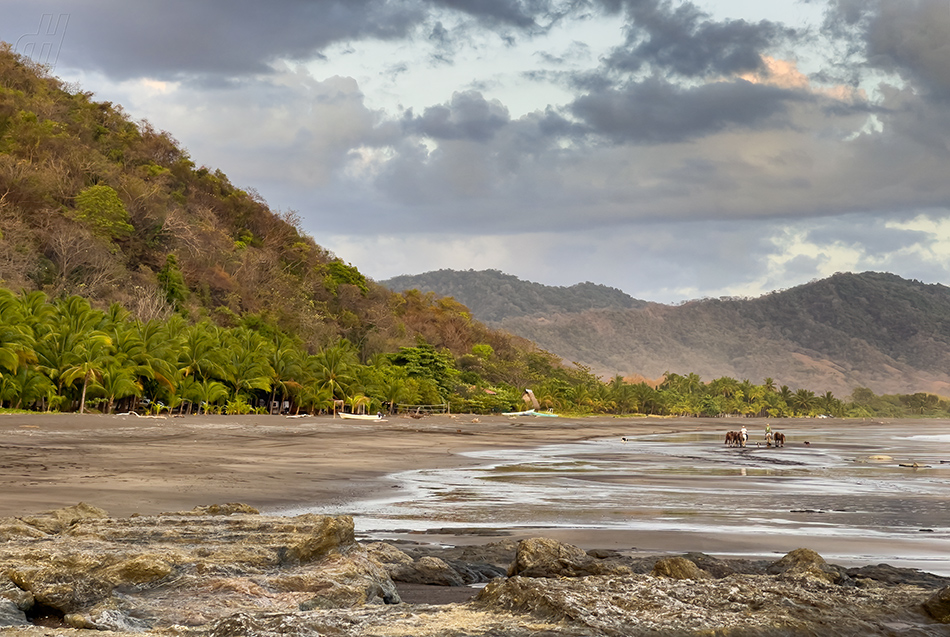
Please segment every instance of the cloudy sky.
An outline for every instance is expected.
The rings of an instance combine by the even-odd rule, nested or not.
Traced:
[[[174,135],[198,164],[222,169],[237,186],[255,188],[276,211],[296,210],[313,239],[376,280],[439,269],[495,269],[553,286],[588,281],[615,286],[638,298],[669,303],[706,296],[752,296],[845,271],[889,271],[908,278],[950,284],[950,0],[273,0],[60,0],[2,0],[0,37],[24,54],[54,66],[54,73]]]

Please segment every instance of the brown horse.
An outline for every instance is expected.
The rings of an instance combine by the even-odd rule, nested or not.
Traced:
[[[735,431],[729,431],[726,435],[725,440],[725,444],[730,447],[738,446],[739,440],[739,432]]]
[[[774,432],[774,442],[776,447],[784,447],[786,437],[784,433],[778,432]]]

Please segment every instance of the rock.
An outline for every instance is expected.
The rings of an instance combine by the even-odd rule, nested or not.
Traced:
[[[198,516],[213,515],[232,515],[237,514],[260,515],[259,510],[246,504],[240,503],[227,503],[225,504],[216,504],[194,507],[191,511],[187,511],[159,514],[163,516],[169,516],[173,515],[180,516],[193,515]]]
[[[34,604],[34,598],[31,593],[19,587],[7,577],[0,575],[0,600],[8,601],[12,603],[20,610],[25,611],[30,609]]]
[[[264,608],[293,611],[301,607],[322,608],[398,603],[401,599],[384,567],[353,541],[353,518],[307,515],[285,518],[239,512],[229,515],[141,516],[119,519],[65,515],[45,515],[44,520],[59,520],[61,532],[36,539],[28,536],[0,544],[0,573],[8,574],[8,581],[0,575],[0,596],[15,603],[42,603],[62,615],[70,626],[108,630],[139,631],[149,626],[202,625],[227,614]]]
[[[103,509],[81,502],[79,504],[69,507],[53,510],[40,515],[21,518],[23,522],[38,529],[47,534],[61,533],[81,520],[108,518],[108,513]]]
[[[706,572],[714,578],[720,579],[739,572],[746,572],[737,568],[738,564],[735,563],[731,564],[724,560],[718,559],[703,553],[694,552],[685,554],[683,557],[695,564],[700,569]]]
[[[629,569],[618,569],[607,567],[578,547],[547,538],[531,538],[519,542],[514,562],[509,567],[507,576],[542,577],[576,577],[605,574],[611,572],[629,572]]]
[[[447,586],[464,586],[465,581],[454,568],[441,559],[436,557],[425,556],[411,563],[398,566],[391,573],[393,580],[408,583]]]
[[[936,589],[950,585],[950,577],[943,577],[909,568],[900,568],[885,564],[878,564],[845,570],[848,576],[859,581],[871,581],[891,585],[904,584]]]
[[[257,579],[268,589],[290,593],[303,592],[316,594],[300,603],[300,610],[312,610],[316,608],[345,608],[374,603],[399,603],[400,599],[396,587],[384,568],[362,547],[354,547],[344,553],[331,555],[321,561],[318,568],[302,569],[292,573]]]
[[[29,625],[26,615],[22,609],[18,607],[15,603],[7,599],[0,598],[0,628],[4,627]]]
[[[299,562],[309,562],[336,551],[345,546],[355,543],[353,520],[350,516],[333,517],[327,516],[304,515],[297,518],[307,522],[312,521],[317,523],[312,533],[301,541],[290,547],[289,554]]]
[[[935,620],[945,624],[950,624],[950,586],[939,590],[935,593],[923,603],[923,607],[927,614]]]
[[[391,544],[380,542],[373,543],[365,544],[364,547],[371,556],[390,570],[397,566],[412,564],[414,558]]]
[[[834,584],[842,582],[843,578],[841,571],[835,567],[830,565],[815,551],[805,548],[799,548],[787,554],[768,568],[768,573],[774,575],[779,574],[795,576],[804,576],[811,577]]]
[[[672,557],[658,560],[651,574],[655,577],[663,577],[682,580],[693,580],[708,579],[712,576],[706,571],[701,569],[692,561],[683,557]]]

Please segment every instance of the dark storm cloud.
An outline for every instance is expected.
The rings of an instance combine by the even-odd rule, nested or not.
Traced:
[[[482,142],[490,140],[499,130],[510,122],[509,111],[497,100],[489,101],[476,91],[466,91],[454,94],[449,104],[430,107],[425,109],[422,116],[416,117],[409,111],[403,122],[408,133],[421,135],[435,139],[452,140],[464,139]]]
[[[620,71],[635,72],[645,68],[678,74],[687,77],[703,77],[713,75],[726,75],[756,70],[762,66],[762,55],[779,44],[797,36],[796,31],[770,21],[748,22],[744,20],[714,21],[708,14],[689,2],[674,7],[670,2],[651,0],[628,0],[624,2],[605,2],[609,10],[619,10],[622,6],[628,19],[626,44],[615,51],[606,61],[607,66]]]
[[[85,69],[97,69],[117,79],[147,76],[159,79],[179,79],[197,76],[233,76],[270,72],[269,64],[279,58],[306,59],[316,57],[321,48],[338,41],[363,38],[396,38],[404,36],[426,16],[419,2],[376,0],[287,0],[265,3],[249,0],[168,0],[162,3],[122,2],[114,0],[82,0],[45,5],[41,11],[69,14],[69,30],[63,45],[62,62]],[[21,0],[6,10],[8,19],[13,15],[21,15],[25,24],[40,12],[34,3]]]
[[[769,120],[772,125],[782,124],[774,120],[785,112],[787,101],[805,99],[801,95],[789,90],[742,80],[711,83],[685,89],[657,77],[631,84],[621,89],[609,89],[590,93],[575,100],[570,107],[571,112],[590,127],[591,131],[617,142],[667,143],[684,141],[717,132],[731,126],[754,128]]]
[[[131,2],[115,0],[61,0],[38,7],[32,0],[11,0],[4,8],[4,26],[0,28],[0,37],[12,42],[34,27],[42,13],[69,14],[69,22],[61,62],[77,68],[100,70],[112,78],[123,79],[145,76],[163,80],[173,80],[268,73],[277,59],[306,60],[317,58],[330,44],[365,39],[397,39],[413,35],[414,29],[432,19],[433,11],[449,9],[473,17],[478,23],[528,30],[538,27],[534,15],[545,16],[552,12],[552,3],[542,0],[282,0],[266,3],[255,0],[169,0],[159,3]],[[452,35],[438,22],[428,32],[445,47]]]

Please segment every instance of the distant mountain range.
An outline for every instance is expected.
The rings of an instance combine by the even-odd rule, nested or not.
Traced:
[[[555,287],[522,280],[512,275],[505,274],[497,270],[461,271],[444,269],[423,274],[399,276],[380,283],[394,291],[413,289],[452,297],[469,308],[477,319],[487,323],[497,323],[510,318],[529,316],[547,316],[563,313],[576,313],[594,309],[632,309],[645,307],[649,303],[634,298],[617,289],[589,282],[581,283],[568,287]]]
[[[926,284],[885,273],[840,273],[826,279],[751,299],[705,299],[672,306],[637,300],[614,288],[588,283],[567,287],[553,287],[523,281],[495,270],[466,272],[443,270],[415,276],[401,276],[380,283],[395,290],[414,289],[453,297],[468,307],[477,319],[528,339],[566,360],[586,365],[599,375],[655,378],[668,371],[684,374],[694,371],[707,381],[723,376],[760,382],[771,377],[777,384],[846,396],[856,387],[868,387],[878,394],[928,392],[950,396],[950,288],[939,284]]]

